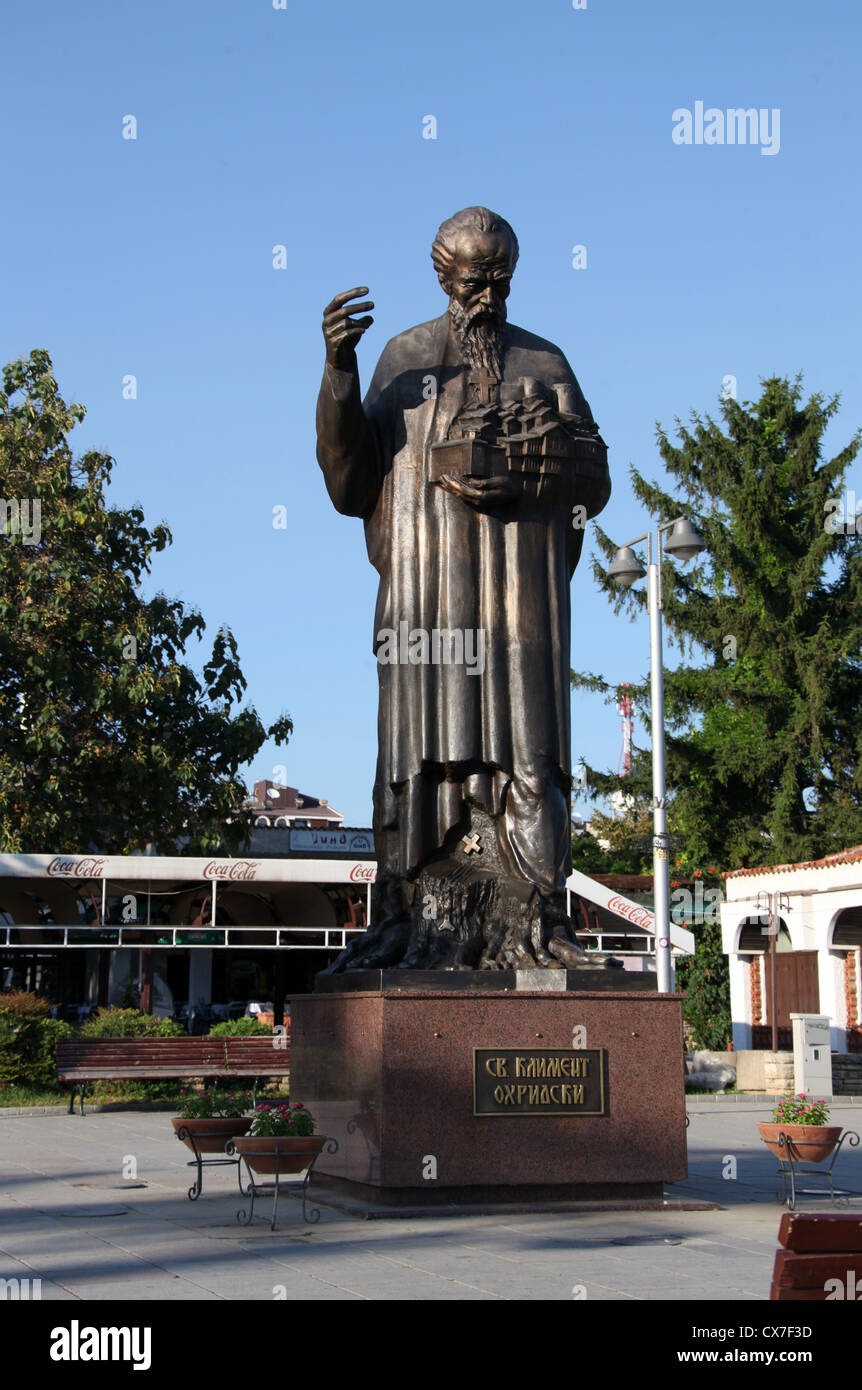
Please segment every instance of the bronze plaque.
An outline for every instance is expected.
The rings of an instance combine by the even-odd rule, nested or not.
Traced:
[[[506,1115],[567,1117],[604,1115],[606,1111],[604,1049],[492,1048],[474,1048],[474,1116],[502,1116]]]

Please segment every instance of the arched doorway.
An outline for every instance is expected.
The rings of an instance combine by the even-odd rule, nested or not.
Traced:
[[[862,904],[839,911],[833,924],[829,944],[831,950],[843,957],[843,982],[845,1009],[846,1048],[848,1052],[862,1053],[862,1013],[859,996],[860,980],[860,967],[862,963]]]
[[[775,973],[775,1011],[777,1022],[777,1042],[779,1050],[791,1051],[793,1047],[791,1013],[820,1013],[819,964],[817,950],[794,950],[786,919],[779,918],[773,954],[769,933],[764,931],[761,916],[748,917],[740,924],[737,951],[751,957],[752,1020],[752,1048],[769,1051],[773,1046],[771,1003],[773,996],[773,969]]]

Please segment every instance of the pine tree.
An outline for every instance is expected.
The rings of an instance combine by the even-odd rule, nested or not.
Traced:
[[[188,848],[239,847],[247,827],[231,813],[246,793],[238,774],[269,736],[286,743],[293,725],[285,715],[265,730],[253,708],[236,708],[246,687],[231,632],[219,630],[201,680],[181,660],[186,642],[206,628],[200,613],[160,594],[147,601],[139,591],[153,554],[164,550],[172,538],[164,524],[148,530],[140,506],[124,510],[106,505],[105,492],[114,461],[92,450],[74,459],[66,436],[86,411],[61,399],[47,352],[36,351],[4,368],[0,405],[0,762],[0,849],[9,852],[92,851],[123,853],[151,843],[164,852],[181,840]]]
[[[811,859],[862,841],[862,517],[846,516],[843,479],[862,442],[859,431],[830,461],[823,460],[823,437],[838,408],[838,398],[802,400],[801,380],[765,379],[758,402],[720,401],[723,425],[693,412],[689,429],[676,420],[678,444],[658,425],[658,449],[676,489],[675,495],[630,469],[635,495],[661,524],[686,514],[708,547],[689,571],[667,561],[663,568],[665,636],[691,661],[665,672],[669,824],[686,846],[679,858],[688,866],[718,863],[725,868]],[[620,788],[643,805],[650,797],[650,751],[637,749],[630,776],[622,779],[588,769],[590,785],[601,792]],[[646,592],[621,589],[606,577],[606,565],[594,559],[594,575],[615,606],[646,622]],[[575,687],[610,690],[600,677],[572,674]],[[615,543],[597,527],[598,545],[607,562],[615,555]],[[631,692],[643,710],[650,692],[647,680]]]

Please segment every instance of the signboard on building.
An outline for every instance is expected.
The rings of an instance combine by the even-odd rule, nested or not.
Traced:
[[[373,837],[370,832],[333,829],[290,828],[290,848],[293,853],[336,853],[348,855],[373,855],[374,850]]]

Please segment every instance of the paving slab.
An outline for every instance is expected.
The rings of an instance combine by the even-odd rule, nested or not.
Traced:
[[[287,1195],[279,1204],[278,1229],[271,1232],[266,1201],[258,1209],[267,1219],[242,1227],[235,1215],[245,1205],[232,1168],[206,1170],[202,1198],[190,1203],[186,1194],[193,1175],[164,1113],[112,1112],[5,1117],[0,1126],[0,1279],[42,1279],[42,1298],[67,1301],[259,1300],[318,1301],[573,1301],[584,1291],[587,1301],[757,1303],[767,1301],[781,1208],[776,1199],[776,1162],[760,1142],[755,1123],[771,1114],[769,1101],[745,1104],[709,1100],[708,1104],[689,1103],[689,1177],[665,1189],[668,1200],[718,1202],[716,1210],[536,1212],[385,1217],[369,1222],[322,1204],[318,1225],[304,1224],[300,1201]],[[862,1192],[862,1147],[841,1154],[836,1181]],[[851,1129],[862,1124],[860,1107],[834,1103],[832,1120]],[[828,1199],[802,1199],[800,1210],[827,1210]],[[862,1211],[862,1196],[849,1209]]]

